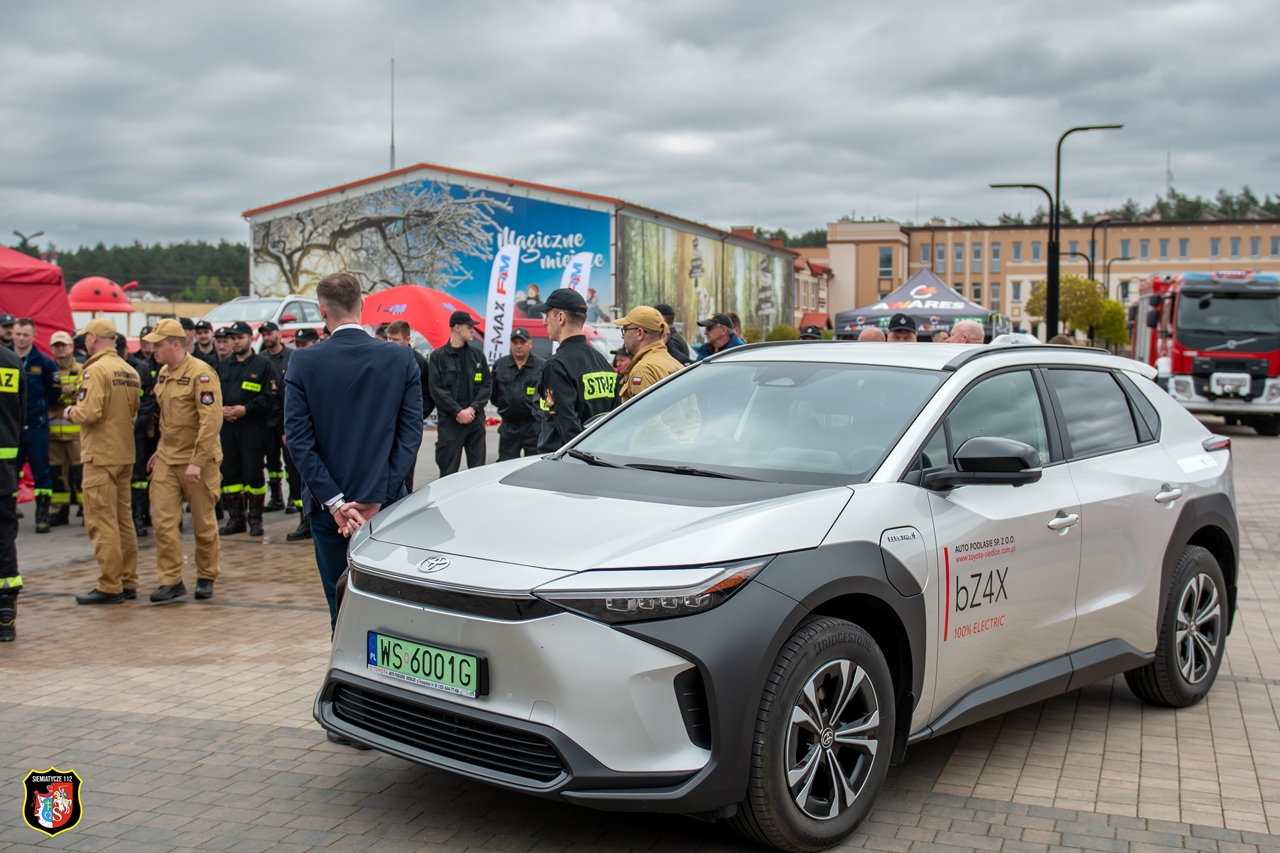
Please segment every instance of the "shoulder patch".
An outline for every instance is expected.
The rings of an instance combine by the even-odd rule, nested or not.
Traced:
[[[90,374],[87,370],[82,372],[81,376],[85,379],[86,379],[90,378]]]
[[[205,405],[212,405],[214,402],[214,395],[212,391],[203,391],[200,395],[200,402]]]
[[[87,388],[81,388],[78,395],[78,400],[82,401],[86,399],[87,392]]]
[[[642,378],[638,376],[633,378],[632,383],[634,385],[638,385],[642,383]]]
[[[209,376],[205,375],[201,375],[199,378],[199,382],[203,384],[207,384],[211,381]]]

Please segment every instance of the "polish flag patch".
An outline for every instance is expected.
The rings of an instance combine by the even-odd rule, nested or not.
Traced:
[[[642,381],[640,377],[635,377],[632,381],[633,385],[637,385],[641,384],[641,380]]]

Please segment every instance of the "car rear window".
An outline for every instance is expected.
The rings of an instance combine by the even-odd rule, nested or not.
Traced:
[[[1077,458],[1110,452],[1137,445],[1138,437],[1127,397],[1112,374],[1106,371],[1053,368],[1045,371],[1049,385],[1055,394],[1067,427],[1070,457]]]

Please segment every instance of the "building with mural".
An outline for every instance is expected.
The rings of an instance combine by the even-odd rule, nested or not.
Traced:
[[[678,327],[695,337],[697,319],[718,310],[738,313],[745,329],[759,329],[762,335],[775,325],[793,323],[795,300],[793,265],[797,252],[759,241],[742,232],[724,231],[610,197],[426,164],[421,164],[244,212],[251,228],[250,289],[257,296],[310,292],[324,275],[343,270],[357,275],[371,292],[410,283],[446,292],[483,314],[495,251],[511,243],[521,247],[516,299],[517,312],[561,285],[565,267],[575,255],[590,253],[593,259],[586,289],[590,322],[605,323],[638,305],[667,302],[676,309]]]

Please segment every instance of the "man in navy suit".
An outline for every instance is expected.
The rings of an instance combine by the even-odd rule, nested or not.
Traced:
[[[304,483],[304,512],[309,516],[317,563],[331,615],[331,628],[336,619],[335,587],[347,563],[347,539],[384,506],[406,495],[405,478],[416,457],[422,440],[423,407],[420,372],[411,349],[375,339],[361,327],[362,286],[354,276],[342,272],[324,277],[315,290],[330,339],[293,353],[286,378],[285,411],[285,442]]]

